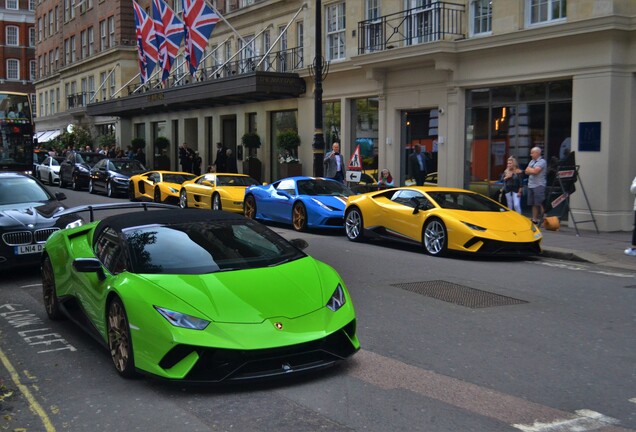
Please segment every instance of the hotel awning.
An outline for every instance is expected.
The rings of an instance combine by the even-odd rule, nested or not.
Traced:
[[[40,132],[36,133],[35,137],[39,143],[47,142],[55,138],[61,134],[61,130],[47,130],[49,131]]]

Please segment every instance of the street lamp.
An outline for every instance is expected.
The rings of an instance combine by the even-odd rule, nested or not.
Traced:
[[[313,148],[313,175],[317,177],[323,176],[324,171],[323,167],[324,151],[325,144],[323,132],[322,103],[322,93],[323,95],[322,81],[326,78],[329,68],[329,64],[325,62],[322,52],[322,11],[321,0],[316,0],[315,25],[315,54],[313,63],[309,69],[310,74],[313,78],[315,83],[314,96],[314,134],[312,146]]]

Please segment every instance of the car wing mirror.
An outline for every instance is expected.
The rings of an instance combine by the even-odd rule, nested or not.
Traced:
[[[61,201],[67,199],[67,196],[62,192],[57,192],[56,191],[55,196],[58,201]]]
[[[205,186],[214,187],[214,183],[209,181],[203,181],[201,184]]]
[[[409,202],[413,204],[414,208],[413,210],[413,214],[415,214],[419,213],[420,207],[420,201],[415,197],[411,197],[409,200]]]
[[[277,189],[276,194],[284,197],[288,199],[291,199],[291,195],[288,193],[284,191],[278,191]]]
[[[303,239],[300,238],[290,239],[289,241],[292,245],[301,250],[302,250],[306,249],[309,245],[307,241]]]
[[[73,261],[72,265],[74,269],[78,272],[83,273],[97,273],[100,280],[105,279],[105,275],[100,261],[95,258],[78,258]]]

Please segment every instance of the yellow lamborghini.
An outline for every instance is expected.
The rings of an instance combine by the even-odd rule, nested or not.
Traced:
[[[193,179],[196,175],[184,172],[160,171],[150,171],[141,174],[135,175],[130,178],[129,189],[128,193],[130,201],[148,200],[160,203],[163,202],[177,204],[179,200],[179,192],[183,182]]]
[[[218,210],[224,210],[237,213],[243,213],[243,202],[245,190],[248,186],[259,184],[256,180],[244,174],[222,173],[207,173],[184,183],[181,187],[179,195],[179,204],[181,208],[200,208]]]
[[[421,244],[427,253],[434,256],[441,256],[450,251],[490,255],[535,255],[541,252],[542,235],[538,228],[527,218],[478,193],[462,189],[430,186],[413,186],[396,188],[349,197],[345,211],[345,229],[347,237],[352,241],[360,241],[366,236],[377,236]]]

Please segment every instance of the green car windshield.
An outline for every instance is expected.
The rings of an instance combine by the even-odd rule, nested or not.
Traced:
[[[152,225],[127,229],[123,231],[129,250],[132,272],[144,274],[200,274],[274,266],[307,256],[277,234],[262,225],[249,221],[226,220],[222,221],[187,222],[165,225]]]

